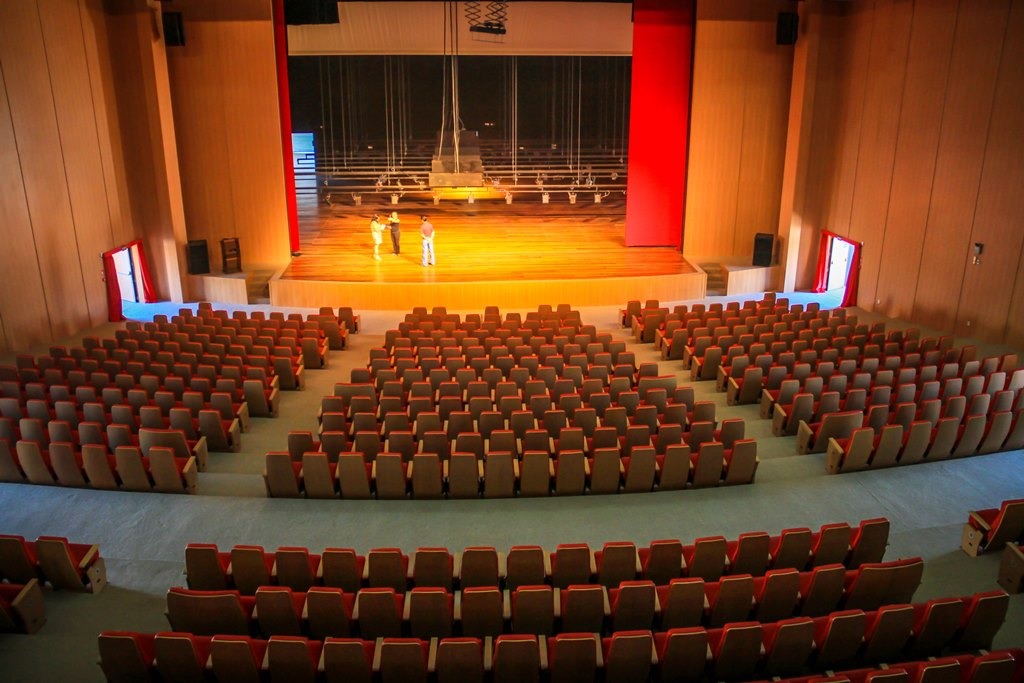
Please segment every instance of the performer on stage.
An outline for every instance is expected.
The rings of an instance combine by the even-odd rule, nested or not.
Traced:
[[[373,214],[370,225],[373,242],[374,258],[376,260],[381,260],[379,253],[379,247],[382,242],[382,234],[385,226],[379,221],[379,214]]]
[[[434,251],[433,247],[434,239],[434,226],[428,220],[426,215],[422,215],[420,229],[422,245],[422,266],[434,265]]]
[[[393,252],[396,256],[400,254],[400,220],[397,211],[392,211],[388,219],[389,222],[390,234],[393,247]]]

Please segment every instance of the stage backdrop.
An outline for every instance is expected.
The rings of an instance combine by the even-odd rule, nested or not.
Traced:
[[[634,4],[634,21],[626,223],[626,246],[680,246],[682,237],[691,83],[691,64],[696,2],[675,0],[637,0]]]

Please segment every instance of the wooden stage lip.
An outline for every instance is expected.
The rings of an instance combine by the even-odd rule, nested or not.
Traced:
[[[533,308],[540,304],[570,303],[574,306],[621,305],[630,299],[658,299],[664,301],[700,299],[705,297],[707,277],[703,270],[695,267],[695,272],[675,274],[639,275],[631,277],[579,278],[551,280],[499,280],[460,282],[355,282],[285,279],[275,276],[270,282],[271,305],[311,308],[346,305],[358,309],[381,310],[410,310],[415,306],[444,306],[456,310],[482,310],[486,305],[496,304],[511,308]]]

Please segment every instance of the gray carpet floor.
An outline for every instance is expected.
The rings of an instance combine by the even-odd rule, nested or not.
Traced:
[[[420,546],[445,546],[454,551],[469,545],[539,544],[553,550],[558,543],[585,542],[598,549],[605,541],[628,540],[641,545],[658,538],[692,539],[710,534],[734,538],[746,530],[778,533],[781,529],[886,516],[892,524],[886,559],[921,555],[925,560],[924,580],[914,600],[997,589],[998,554],[972,559],[959,550],[960,532],[969,510],[996,506],[1006,498],[1024,497],[1024,453],[1018,451],[878,471],[830,476],[825,473],[823,455],[797,455],[793,438],[772,438],[769,422],[758,419],[756,406],[728,407],[710,383],[695,383],[697,397],[718,402],[718,418],[744,417],[748,436],[757,438],[761,463],[753,486],[640,494],[540,499],[422,501],[285,500],[265,498],[262,477],[264,451],[285,449],[289,429],[315,430],[318,404],[337,381],[348,381],[350,369],[367,364],[368,349],[382,344],[384,330],[396,325],[401,316],[393,312],[363,312],[363,333],[350,336],[350,349],[332,353],[329,369],[307,371],[307,387],[302,392],[284,392],[279,419],[254,419],[238,454],[211,453],[196,496],[109,492],[0,483],[0,531],[29,537],[52,534],[98,544],[107,563],[109,585],[98,596],[45,590],[47,623],[37,636],[0,635],[0,681],[102,681],[95,638],[104,628],[152,632],[169,629],[164,614],[164,594],[169,586],[184,585],[183,550],[187,542],[213,542],[226,549],[235,544],[258,544],[270,549],[285,545],[307,546],[314,553],[327,546],[353,547],[361,553],[375,547],[397,546],[408,552]],[[1008,618],[995,640],[995,647],[1024,646],[1024,595],[1012,596]],[[616,325],[615,307],[582,309],[583,320],[624,339],[629,335]],[[630,344],[640,362],[658,360],[652,347]],[[677,373],[681,383],[689,383],[676,362],[661,362],[662,374]],[[998,347],[979,345],[980,355],[1007,351]],[[111,334],[112,325],[91,332]]]

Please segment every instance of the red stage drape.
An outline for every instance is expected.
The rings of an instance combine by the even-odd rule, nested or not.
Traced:
[[[815,285],[813,291],[817,293],[825,292],[827,288],[828,270],[828,266],[830,251],[830,246],[831,238],[836,235],[828,231],[821,231],[820,239],[819,252],[816,274]]]
[[[857,299],[861,261],[862,245],[830,231],[823,230],[821,233],[815,285],[813,291],[819,293],[826,291],[828,276],[828,266],[830,259],[830,244],[832,239],[839,239],[851,245],[852,251],[849,263],[843,300],[840,305],[844,307],[857,305]]]
[[[273,13],[275,46],[283,159],[290,248],[293,253],[298,252],[300,248],[295,180],[293,163],[292,132],[288,70],[287,31],[284,9],[284,0],[273,0]]]
[[[696,17],[695,0],[634,0],[634,13],[626,220],[626,246],[680,246],[682,238],[689,130],[693,40]]]
[[[151,278],[145,251],[141,240],[136,240],[127,246],[136,246],[137,262],[140,277],[143,287],[143,299],[145,303],[152,303],[156,301],[155,289]]]
[[[119,322],[124,320],[122,308],[120,291],[118,283],[116,269],[113,258],[113,254],[121,250],[120,248],[103,253],[102,255],[104,274],[106,284],[108,308],[108,320],[111,322]]]
[[[156,301],[155,289],[151,277],[143,244],[141,240],[135,240],[126,244],[103,253],[102,258],[107,293],[108,311],[108,321],[113,322],[119,322],[124,320],[122,305],[122,299],[117,277],[116,267],[113,258],[114,254],[126,249],[136,249],[134,262],[138,270],[138,275],[142,285],[142,297],[144,303],[151,303]]]

